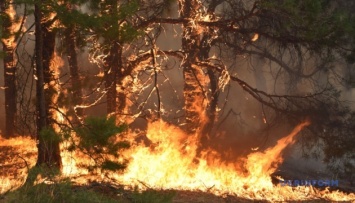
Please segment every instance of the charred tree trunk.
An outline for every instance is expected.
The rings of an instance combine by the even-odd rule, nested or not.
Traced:
[[[122,91],[124,91],[123,83],[122,85],[124,79],[127,75],[126,73],[130,72],[123,69],[122,62],[122,46],[120,46],[119,49],[119,67],[117,79],[117,83],[119,87],[120,91],[118,91],[117,96],[118,96],[117,100],[118,100],[117,112],[120,116],[121,115],[123,114],[126,107],[126,94]]]
[[[81,105],[82,103],[82,87],[80,79],[78,62],[77,59],[76,45],[75,28],[72,24],[70,26],[66,28],[65,33],[66,42],[67,46],[67,57],[69,66],[71,82],[72,96],[72,106]],[[73,108],[73,110],[77,117],[81,118],[82,117],[84,113],[84,109],[82,108],[76,108],[78,109]]]
[[[210,88],[209,96],[210,94],[207,110],[207,118],[206,123],[201,130],[202,134],[201,141],[202,144],[209,143],[209,140],[211,137],[212,130],[216,121],[218,112],[217,111],[219,94],[220,92],[218,88],[218,73],[211,69],[207,69],[207,75],[209,79],[209,90]],[[201,40],[199,60],[203,61],[209,58],[209,54],[213,43],[214,43],[213,36],[213,32],[214,32],[213,28],[204,28],[209,30],[205,31]],[[218,5],[222,3],[222,1],[216,0],[212,0],[208,7],[207,13],[211,18],[215,18],[214,16],[215,10]]]
[[[219,95],[218,86],[218,77],[216,72],[211,69],[207,69],[207,76],[209,79],[209,90],[210,88],[209,96],[209,100],[206,113],[207,115],[206,121],[204,126],[202,126],[201,134],[201,143],[203,144],[207,144],[209,139],[211,138],[211,133],[214,126],[217,115],[217,108]],[[205,33],[205,34],[201,41],[201,48],[200,57],[199,57],[201,61],[205,60],[209,58],[209,53],[211,48],[211,44],[209,42],[211,37],[212,37],[209,33]]]
[[[123,70],[122,61],[122,45],[123,43],[120,39],[119,30],[120,28],[118,24],[108,24],[108,32],[116,33],[110,36],[106,39],[109,44],[105,44],[110,48],[107,49],[105,54],[107,55],[104,62],[104,69],[105,85],[107,93],[107,114],[114,116],[117,122],[117,116],[122,113],[126,105],[126,97],[124,93],[117,90],[122,87],[122,82],[125,76],[124,75],[125,71]],[[118,0],[110,0],[106,2],[107,4],[107,12],[112,16],[118,16]]]
[[[186,51],[186,54],[183,60],[182,66],[183,70],[184,80],[184,89],[185,107],[186,128],[186,132],[190,134],[200,133],[201,127],[205,124],[206,118],[205,111],[206,105],[204,85],[204,75],[200,67],[196,66],[196,62],[198,59],[200,41],[200,37],[196,28],[192,21],[183,24],[183,30],[182,49]],[[197,15],[199,11],[199,5],[198,1],[194,0],[188,1],[180,1],[180,9],[182,10],[181,17],[187,19],[194,19]]]
[[[49,24],[44,22],[41,9],[41,2],[38,2],[35,6],[35,32],[36,46],[35,50],[36,58],[36,73],[37,81],[36,85],[37,93],[37,112],[38,116],[37,123],[38,155],[38,157],[36,165],[45,165],[49,167],[61,168],[61,161],[59,145],[55,133],[43,133],[47,130],[52,128],[52,117],[49,109],[51,96],[54,94],[51,82],[52,75],[50,71],[50,64],[53,56],[55,43],[55,35],[49,28]],[[54,132],[54,130],[49,130],[49,132]]]
[[[107,115],[114,116],[116,120],[118,115],[123,113],[126,106],[126,95],[122,91],[118,91],[119,88],[122,88],[122,82],[125,76],[125,72],[122,66],[122,47],[118,41],[114,41],[105,59],[104,73],[105,81],[107,104]]]
[[[1,16],[3,20],[2,27],[2,37],[3,51],[5,55],[3,59],[4,67],[4,76],[5,98],[5,115],[6,119],[5,128],[5,132],[4,137],[9,138],[15,134],[15,123],[17,107],[16,104],[16,65],[14,60],[13,53],[15,45],[15,38],[11,37],[12,33],[11,26],[12,28],[12,20],[9,14],[9,2],[5,0],[0,0]]]
[[[107,114],[116,114],[117,108],[117,78],[120,68],[121,62],[120,64],[121,58],[121,48],[118,41],[114,41],[112,45],[108,51],[107,56],[105,59],[104,70],[105,84],[107,92]]]

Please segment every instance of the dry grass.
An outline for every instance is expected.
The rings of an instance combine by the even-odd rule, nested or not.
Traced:
[[[4,139],[0,137],[0,195],[7,191],[14,189],[22,185],[26,178],[28,173],[28,169],[32,168],[35,164],[36,157],[37,151],[36,145],[34,140],[28,137],[15,138],[9,139]]]

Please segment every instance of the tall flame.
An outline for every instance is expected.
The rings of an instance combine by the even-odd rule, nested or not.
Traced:
[[[262,152],[256,152],[249,154],[246,158],[235,160],[235,163],[227,164],[218,158],[218,153],[210,149],[203,152],[200,158],[196,158],[196,151],[198,147],[198,136],[187,135],[179,127],[168,124],[161,120],[149,123],[146,135],[150,142],[148,146],[144,142],[138,143],[129,150],[125,152],[125,156],[130,158],[129,165],[123,174],[112,173],[107,174],[113,179],[120,183],[129,187],[137,186],[141,189],[145,189],[148,187],[154,189],[170,189],[200,191],[209,192],[219,195],[232,195],[246,199],[276,201],[295,201],[321,199],[335,201],[350,201],[355,200],[355,193],[346,194],[338,191],[331,191],[327,188],[323,190],[318,189],[311,186],[300,186],[296,187],[276,185],[272,183],[271,175],[282,161],[282,153],[285,148],[294,142],[294,138],[309,122],[302,123],[295,127],[289,135],[279,140],[275,146],[269,148]],[[84,183],[88,178],[81,175],[89,173],[74,165],[82,162],[89,161],[89,159],[85,159],[77,153],[70,153],[62,154],[63,164],[65,167],[63,173],[66,176],[73,176],[80,175],[80,178],[72,179],[80,183]],[[9,184],[6,181],[2,184]],[[4,187],[0,192],[5,191]]]
[[[282,161],[282,152],[286,147],[294,142],[294,137],[310,122],[305,122],[300,124],[287,136],[278,141],[275,146],[267,149],[263,152],[252,153],[244,160],[238,160],[233,164],[225,164],[219,159],[213,157],[213,163],[207,154],[217,154],[209,151],[205,151],[203,156],[197,160],[195,156],[198,143],[197,136],[188,136],[177,127],[168,124],[162,121],[157,121],[148,125],[147,138],[153,143],[149,146],[144,146],[143,142],[136,146],[129,152],[131,159],[129,166],[123,175],[113,175],[116,179],[125,184],[130,185],[141,185],[142,190],[145,187],[160,189],[196,190],[212,192],[217,195],[223,195],[228,194],[240,196],[244,198],[275,201],[292,200],[304,200],[318,198],[322,197],[330,200],[345,199],[349,200],[355,198],[354,194],[346,195],[340,192],[319,191],[310,187],[299,187],[295,188],[278,186],[273,184],[271,179],[271,175]]]
[[[251,194],[259,192],[265,189],[271,189],[274,187],[271,181],[270,175],[275,171],[277,165],[282,161],[281,154],[282,150],[289,144],[293,142],[293,137],[305,126],[309,124],[308,122],[302,123],[295,128],[290,135],[278,141],[276,146],[268,149],[264,152],[251,153],[245,160],[238,160],[233,164],[225,164],[214,156],[212,164],[208,155],[212,152],[205,151],[203,156],[197,162],[195,157],[198,141],[195,136],[188,136],[178,128],[161,121],[157,121],[148,125],[147,137],[152,141],[152,147],[145,147],[142,144],[136,147],[130,152],[132,159],[124,175],[115,177],[126,183],[136,183],[143,182],[150,187],[157,188],[171,188],[189,190],[193,190],[212,191],[216,194],[243,194],[247,193]],[[239,168],[247,169],[242,172]]]

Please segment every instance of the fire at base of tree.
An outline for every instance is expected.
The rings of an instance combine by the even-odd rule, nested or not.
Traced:
[[[5,115],[1,141],[1,197],[11,202],[51,202],[99,200],[102,194],[81,191],[87,187],[115,188],[104,194],[109,196],[108,201],[117,201],[118,187],[128,202],[138,202],[151,194],[154,202],[167,202],[182,196],[173,194],[169,190],[204,192],[226,201],[231,195],[239,200],[278,201],[328,200],[333,201],[350,201],[355,199],[351,192],[355,171],[355,133],[354,92],[353,88],[355,48],[355,23],[354,17],[355,3],[347,0],[250,0],[141,0],[77,1],[67,0],[55,2],[46,0],[32,1],[1,0],[0,7],[1,40],[2,44],[1,58],[3,70],[0,92],[2,100],[0,115]],[[319,164],[313,167],[325,174],[321,177],[309,174],[298,163],[291,167],[284,167],[295,153]],[[339,180],[340,184],[345,178],[351,185],[331,187],[331,180]],[[311,177],[317,182],[309,185],[301,185]],[[48,191],[44,196],[30,196],[42,190]],[[155,195],[162,188],[167,194]],[[286,179],[287,184],[277,184]],[[125,191],[131,192],[125,197]]]
[[[140,191],[150,189],[154,189],[158,191],[162,189],[171,189],[183,191],[197,191],[208,192],[224,198],[228,195],[248,200],[264,200],[273,201],[306,200],[321,199],[331,201],[347,201],[355,199],[355,194],[348,194],[337,191],[330,191],[321,187],[317,190],[317,185],[304,186],[300,185],[296,186],[273,184],[272,175],[282,161],[282,153],[286,147],[294,142],[295,137],[308,123],[303,123],[297,126],[289,135],[278,141],[276,145],[263,151],[251,153],[243,159],[237,161],[233,164],[226,164],[217,157],[217,152],[209,151],[202,152],[203,156],[196,161],[196,154],[198,147],[198,140],[190,138],[186,144],[187,135],[178,128],[161,121],[157,121],[148,126],[147,136],[152,143],[149,147],[138,143],[123,151],[122,156],[130,159],[123,173],[116,172],[118,168],[111,168],[99,167],[104,154],[96,152],[88,153],[87,149],[81,150],[63,150],[63,172],[61,177],[53,174],[53,170],[35,168],[29,169],[29,174],[26,181],[19,190],[27,191],[30,186],[37,187],[42,184],[54,185],[52,189],[62,191],[54,184],[62,184],[67,176],[77,185],[90,185],[94,183],[104,185],[108,183],[114,187],[117,183],[128,190],[134,189]],[[32,156],[28,156],[14,162],[9,166],[21,166],[21,161],[27,164],[21,167],[25,169],[36,162],[32,152]],[[17,148],[25,151],[32,149],[35,144],[33,141],[20,138],[12,139],[12,143],[27,142],[27,147]],[[16,194],[18,198],[26,198],[15,192],[5,196],[6,201],[10,199]],[[14,179],[8,181],[8,186],[4,191],[16,186]],[[106,122],[100,122],[103,123],[91,128],[97,132],[106,128],[97,128]],[[92,145],[97,147],[91,150],[99,150],[98,145]],[[115,191],[116,196],[121,192]],[[4,179],[9,178],[7,173]],[[175,137],[169,137],[172,133]],[[165,197],[162,193],[159,197]],[[8,147],[12,144],[7,143]]]

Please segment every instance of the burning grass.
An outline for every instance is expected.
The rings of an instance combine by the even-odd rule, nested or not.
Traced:
[[[8,139],[4,139],[0,137],[0,194],[10,190],[15,189],[23,184],[28,174],[28,170],[34,166],[36,161],[37,150],[35,141],[29,137],[20,137]]]
[[[198,136],[187,135],[177,127],[161,121],[157,121],[149,124],[146,135],[150,142],[149,146],[143,142],[133,144],[129,150],[123,152],[123,156],[129,159],[129,164],[123,173],[105,172],[92,177],[87,170],[82,169],[77,165],[91,161],[78,153],[61,151],[64,168],[62,177],[52,182],[37,176],[37,183],[26,190],[35,193],[42,190],[43,184],[51,184],[47,191],[55,195],[51,197],[56,198],[55,194],[66,194],[70,197],[79,196],[84,188],[89,194],[83,196],[98,195],[91,193],[93,189],[122,202],[142,202],[142,199],[152,199],[151,203],[156,202],[160,199],[164,202],[222,202],[269,201],[355,201],[355,193],[348,194],[338,191],[331,191],[327,188],[322,190],[309,186],[301,186],[295,187],[278,185],[273,182],[271,176],[282,162],[282,153],[285,148],[294,142],[294,138],[302,128],[310,123],[305,122],[299,125],[287,136],[279,140],[274,147],[269,148],[262,152],[253,152],[243,159],[237,160],[233,163],[225,163],[219,158],[218,153],[211,150],[202,152],[200,157],[196,159],[196,151],[198,147]],[[28,138],[15,138],[10,140],[1,140],[1,155],[5,157],[1,173],[3,184],[1,188],[1,193],[22,185],[27,175],[27,169],[33,166],[35,162],[35,142]],[[17,194],[26,187],[22,187],[10,194]],[[132,133],[131,142],[134,143],[135,137]],[[71,178],[69,185],[65,178]]]

